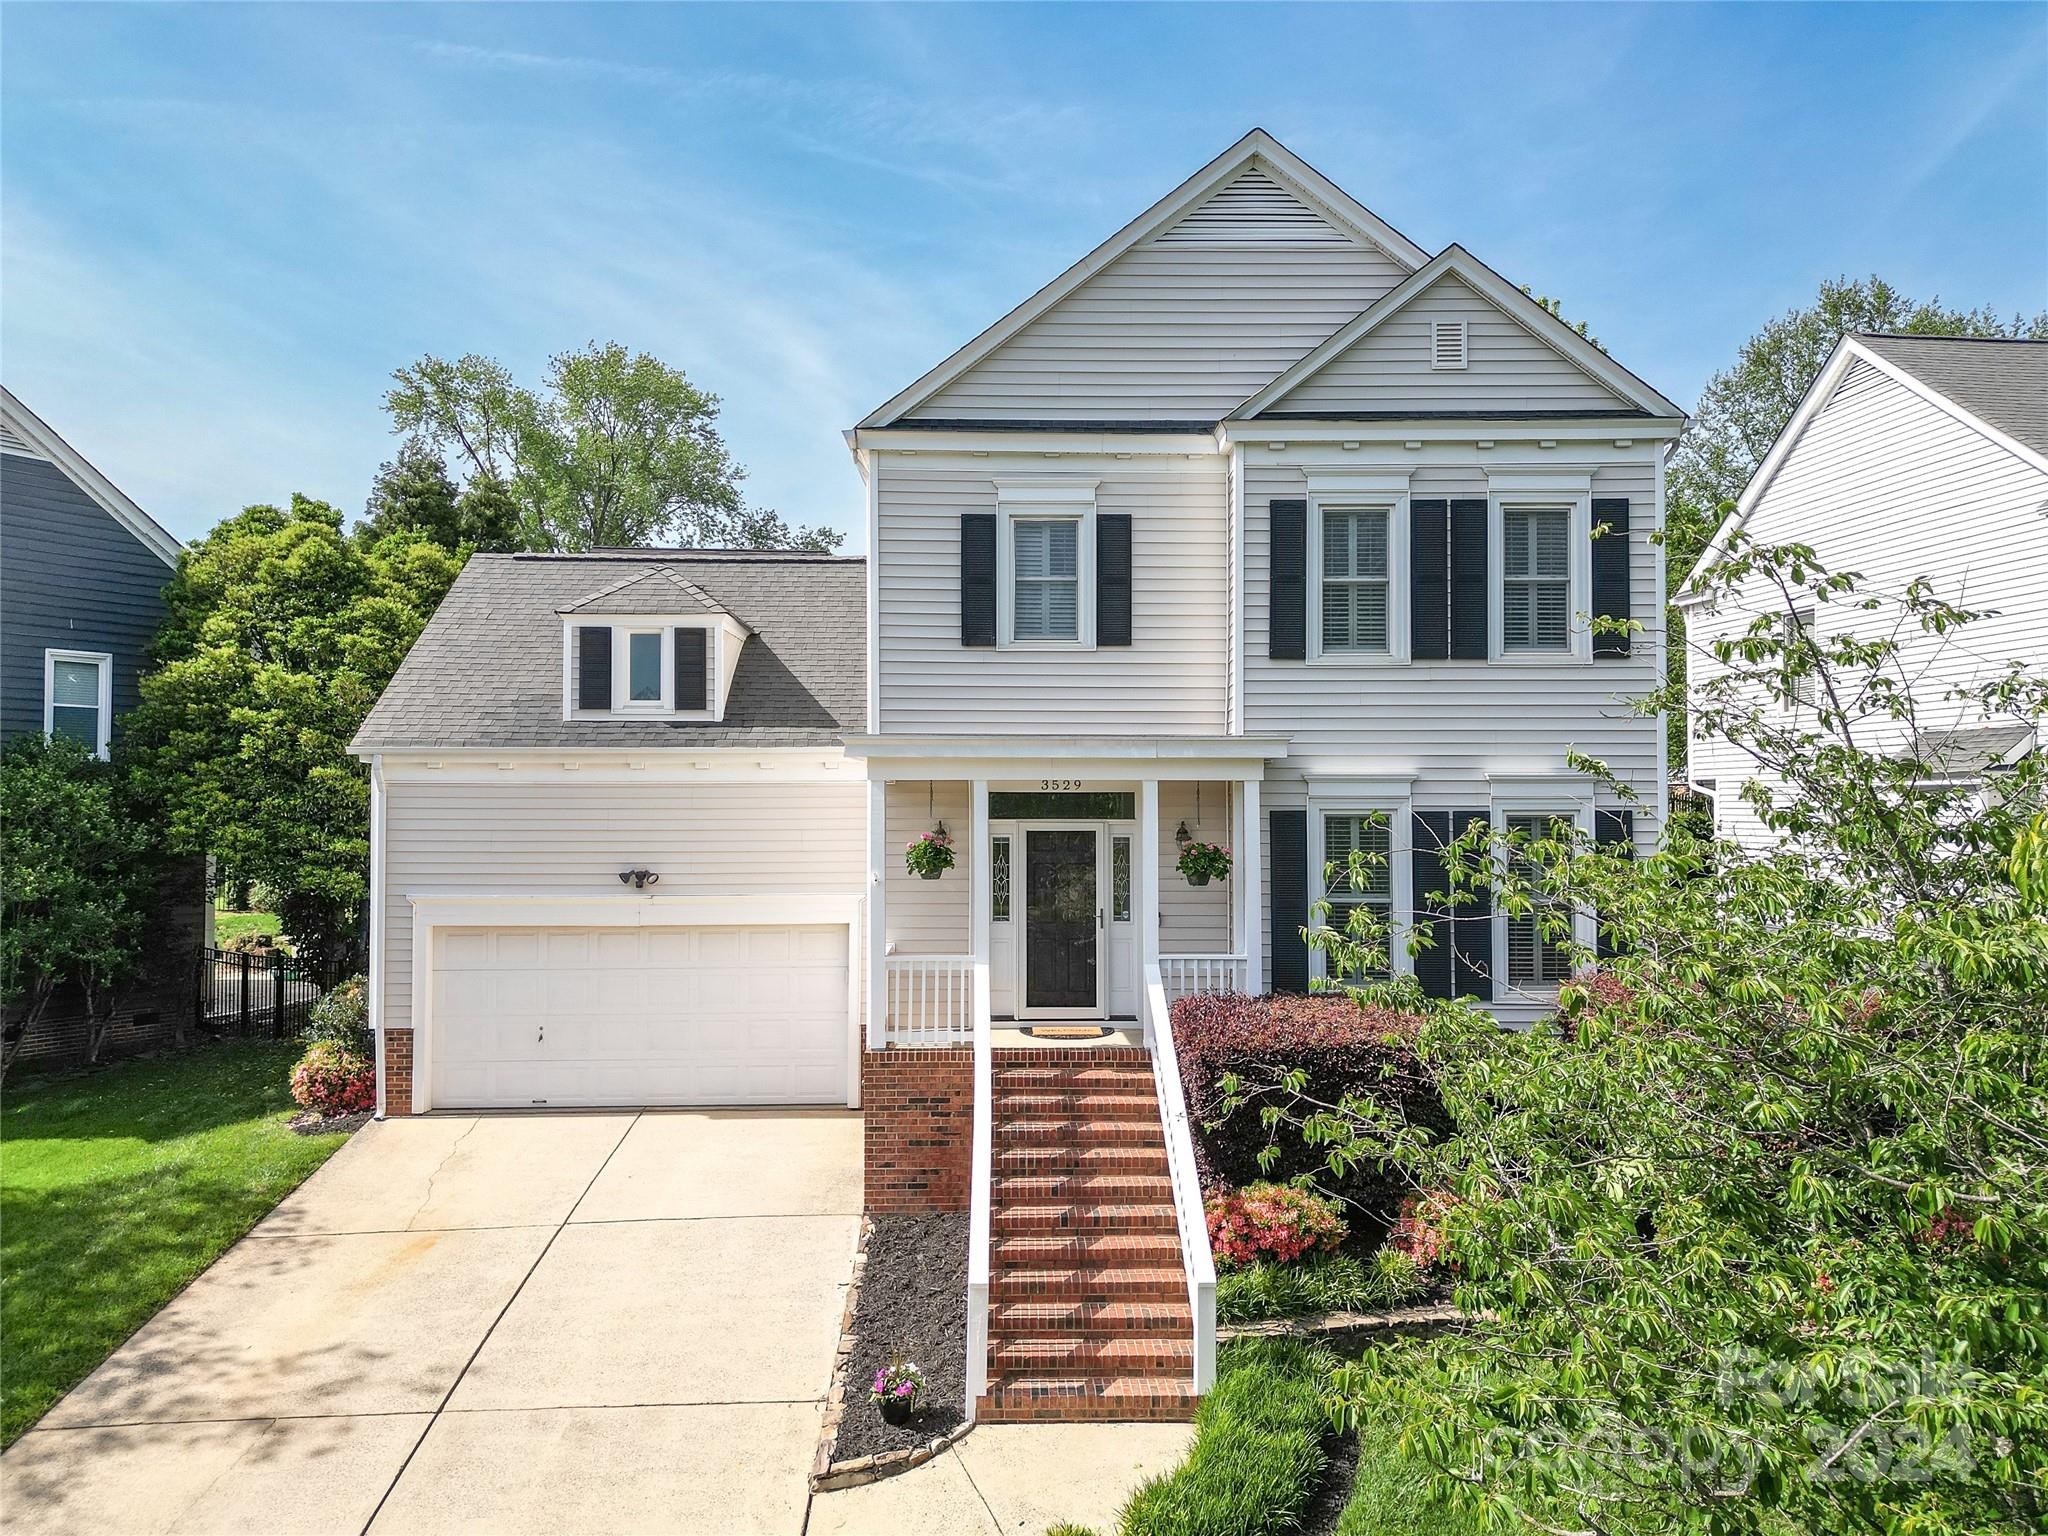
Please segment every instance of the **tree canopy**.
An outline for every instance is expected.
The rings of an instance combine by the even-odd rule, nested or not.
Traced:
[[[396,459],[381,466],[371,488],[362,528],[371,540],[405,529],[415,529],[451,553],[480,550],[502,552],[521,548],[516,510],[501,483],[484,474],[476,476],[467,490],[459,490],[440,454],[416,438],[403,444]]]
[[[697,388],[682,371],[611,341],[552,357],[542,391],[522,388],[502,363],[473,354],[451,361],[429,356],[398,370],[384,403],[396,429],[465,465],[472,481],[502,487],[518,517],[520,538],[528,548],[573,551],[679,541],[701,546],[836,548],[842,536],[826,528],[793,528],[772,509],[746,506],[738,488],[745,472],[733,461],[717,429],[719,397]]]

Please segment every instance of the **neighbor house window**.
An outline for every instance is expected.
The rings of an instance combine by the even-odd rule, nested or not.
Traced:
[[[1369,911],[1376,921],[1383,946],[1391,958],[1391,925],[1393,917],[1393,878],[1390,822],[1387,814],[1325,814],[1323,818],[1324,846],[1324,892],[1328,905],[1327,926],[1347,934],[1352,913],[1360,908]],[[1352,855],[1362,854],[1361,884],[1353,884]],[[1371,974],[1383,977],[1388,973],[1386,960]]]
[[[1570,963],[1568,944],[1568,909],[1562,901],[1538,895],[1535,907],[1528,914],[1506,916],[1507,973],[1511,986],[1537,988],[1554,986],[1568,979]],[[1504,828],[1510,835],[1533,841],[1565,834],[1572,820],[1568,816],[1537,813],[1505,816]],[[1525,880],[1533,878],[1533,868],[1527,860],[1517,860],[1518,871]]]
[[[1080,520],[1076,518],[1019,518],[1012,520],[1013,558],[1012,634],[1016,640],[1077,640],[1080,635]]]
[[[45,735],[63,736],[79,742],[89,753],[105,757],[109,747],[111,719],[111,655],[48,649],[45,654]]]
[[[1564,651],[1570,648],[1569,619],[1571,603],[1571,510],[1566,507],[1507,507],[1502,510],[1502,646],[1507,652]]]
[[[660,631],[635,631],[628,636],[628,702],[660,704],[663,697],[662,677],[664,637]]]
[[[1383,508],[1321,508],[1321,649],[1326,652],[1354,651],[1383,652],[1388,651],[1390,602],[1389,512]]]
[[[1815,623],[1815,612],[1811,607],[1794,611],[1788,618],[1786,629],[1786,685],[1792,704],[1813,707],[1817,698],[1817,677],[1807,664],[1806,643],[1811,639]]]

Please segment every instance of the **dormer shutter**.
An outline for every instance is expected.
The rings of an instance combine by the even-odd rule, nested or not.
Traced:
[[[576,671],[577,681],[577,709],[582,710],[609,711],[612,706],[612,629],[608,626],[578,626],[575,632],[577,641]]]
[[[700,626],[672,630],[673,670],[675,682],[675,710],[680,711],[701,711],[709,708],[708,667],[708,631]]]
[[[1607,529],[1592,540],[1591,553],[1592,613],[1597,618],[1630,619],[1630,503],[1628,498],[1595,498],[1591,502],[1591,521],[1596,529],[1605,524]],[[1592,638],[1592,654],[1597,658],[1628,657],[1631,652],[1631,636],[1626,633],[1595,633]]]
[[[1132,642],[1132,518],[1130,514],[1098,514],[1096,519],[1097,541],[1097,563],[1096,641],[1099,646],[1130,646]]]
[[[992,513],[967,513],[960,516],[960,642],[963,647],[993,647],[996,643],[997,517]]]

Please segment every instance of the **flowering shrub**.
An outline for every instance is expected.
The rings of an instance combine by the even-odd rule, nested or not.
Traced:
[[[943,830],[926,831],[906,845],[905,856],[906,867],[911,874],[921,877],[935,876],[954,867],[955,861],[951,835]]]
[[[914,1411],[922,1400],[926,1387],[926,1379],[920,1368],[913,1363],[892,1362],[877,1370],[870,1391],[870,1400],[878,1406],[888,1403],[899,1405],[907,1411]]]
[[[317,1002],[310,1011],[305,1037],[308,1042],[330,1042],[340,1047],[345,1054],[365,1059],[374,1055],[374,1039],[368,1020],[367,995],[364,977],[356,976],[339,983]]]
[[[1180,873],[1191,880],[1206,881],[1211,878],[1223,878],[1228,876],[1232,868],[1231,850],[1218,844],[1191,840],[1181,851],[1177,864]]]
[[[1331,1252],[1343,1241],[1348,1229],[1335,1202],[1299,1186],[1260,1182],[1209,1199],[1205,1208],[1214,1256],[1229,1264],[1243,1266],[1267,1259],[1290,1263],[1312,1252]]]
[[[334,1041],[318,1041],[311,1045],[292,1073],[291,1090],[295,1102],[325,1117],[374,1110],[376,1099],[375,1069],[372,1060],[348,1051]]]
[[[1386,1249],[1410,1259],[1419,1271],[1426,1272],[1436,1266],[1441,1260],[1446,1240],[1443,1225],[1443,1217],[1456,1197],[1446,1192],[1412,1193],[1402,1202],[1399,1216],[1386,1241]]]

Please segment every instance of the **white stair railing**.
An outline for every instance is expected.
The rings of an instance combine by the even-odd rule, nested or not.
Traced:
[[[1248,956],[1242,954],[1212,953],[1208,954],[1162,955],[1159,960],[1159,968],[1168,1003],[1184,997],[1207,993],[1241,993],[1247,991]]]
[[[966,1043],[973,1035],[974,958],[967,955],[891,955],[884,960],[887,1012],[884,1037],[886,1044],[902,1047],[939,1047]]]
[[[974,1084],[968,1276],[964,1414],[969,1423],[976,1419],[978,1402],[987,1389],[992,1173],[992,1044],[989,965],[972,961],[971,1014],[974,1055]]]
[[[1151,1053],[1155,1092],[1160,1113],[1194,1330],[1193,1390],[1200,1395],[1214,1386],[1216,1366],[1216,1274],[1193,1152],[1191,1123],[1187,1112],[1171,1022],[1170,1007],[1162,977],[1162,963],[1145,967],[1144,1029],[1147,1046]]]

